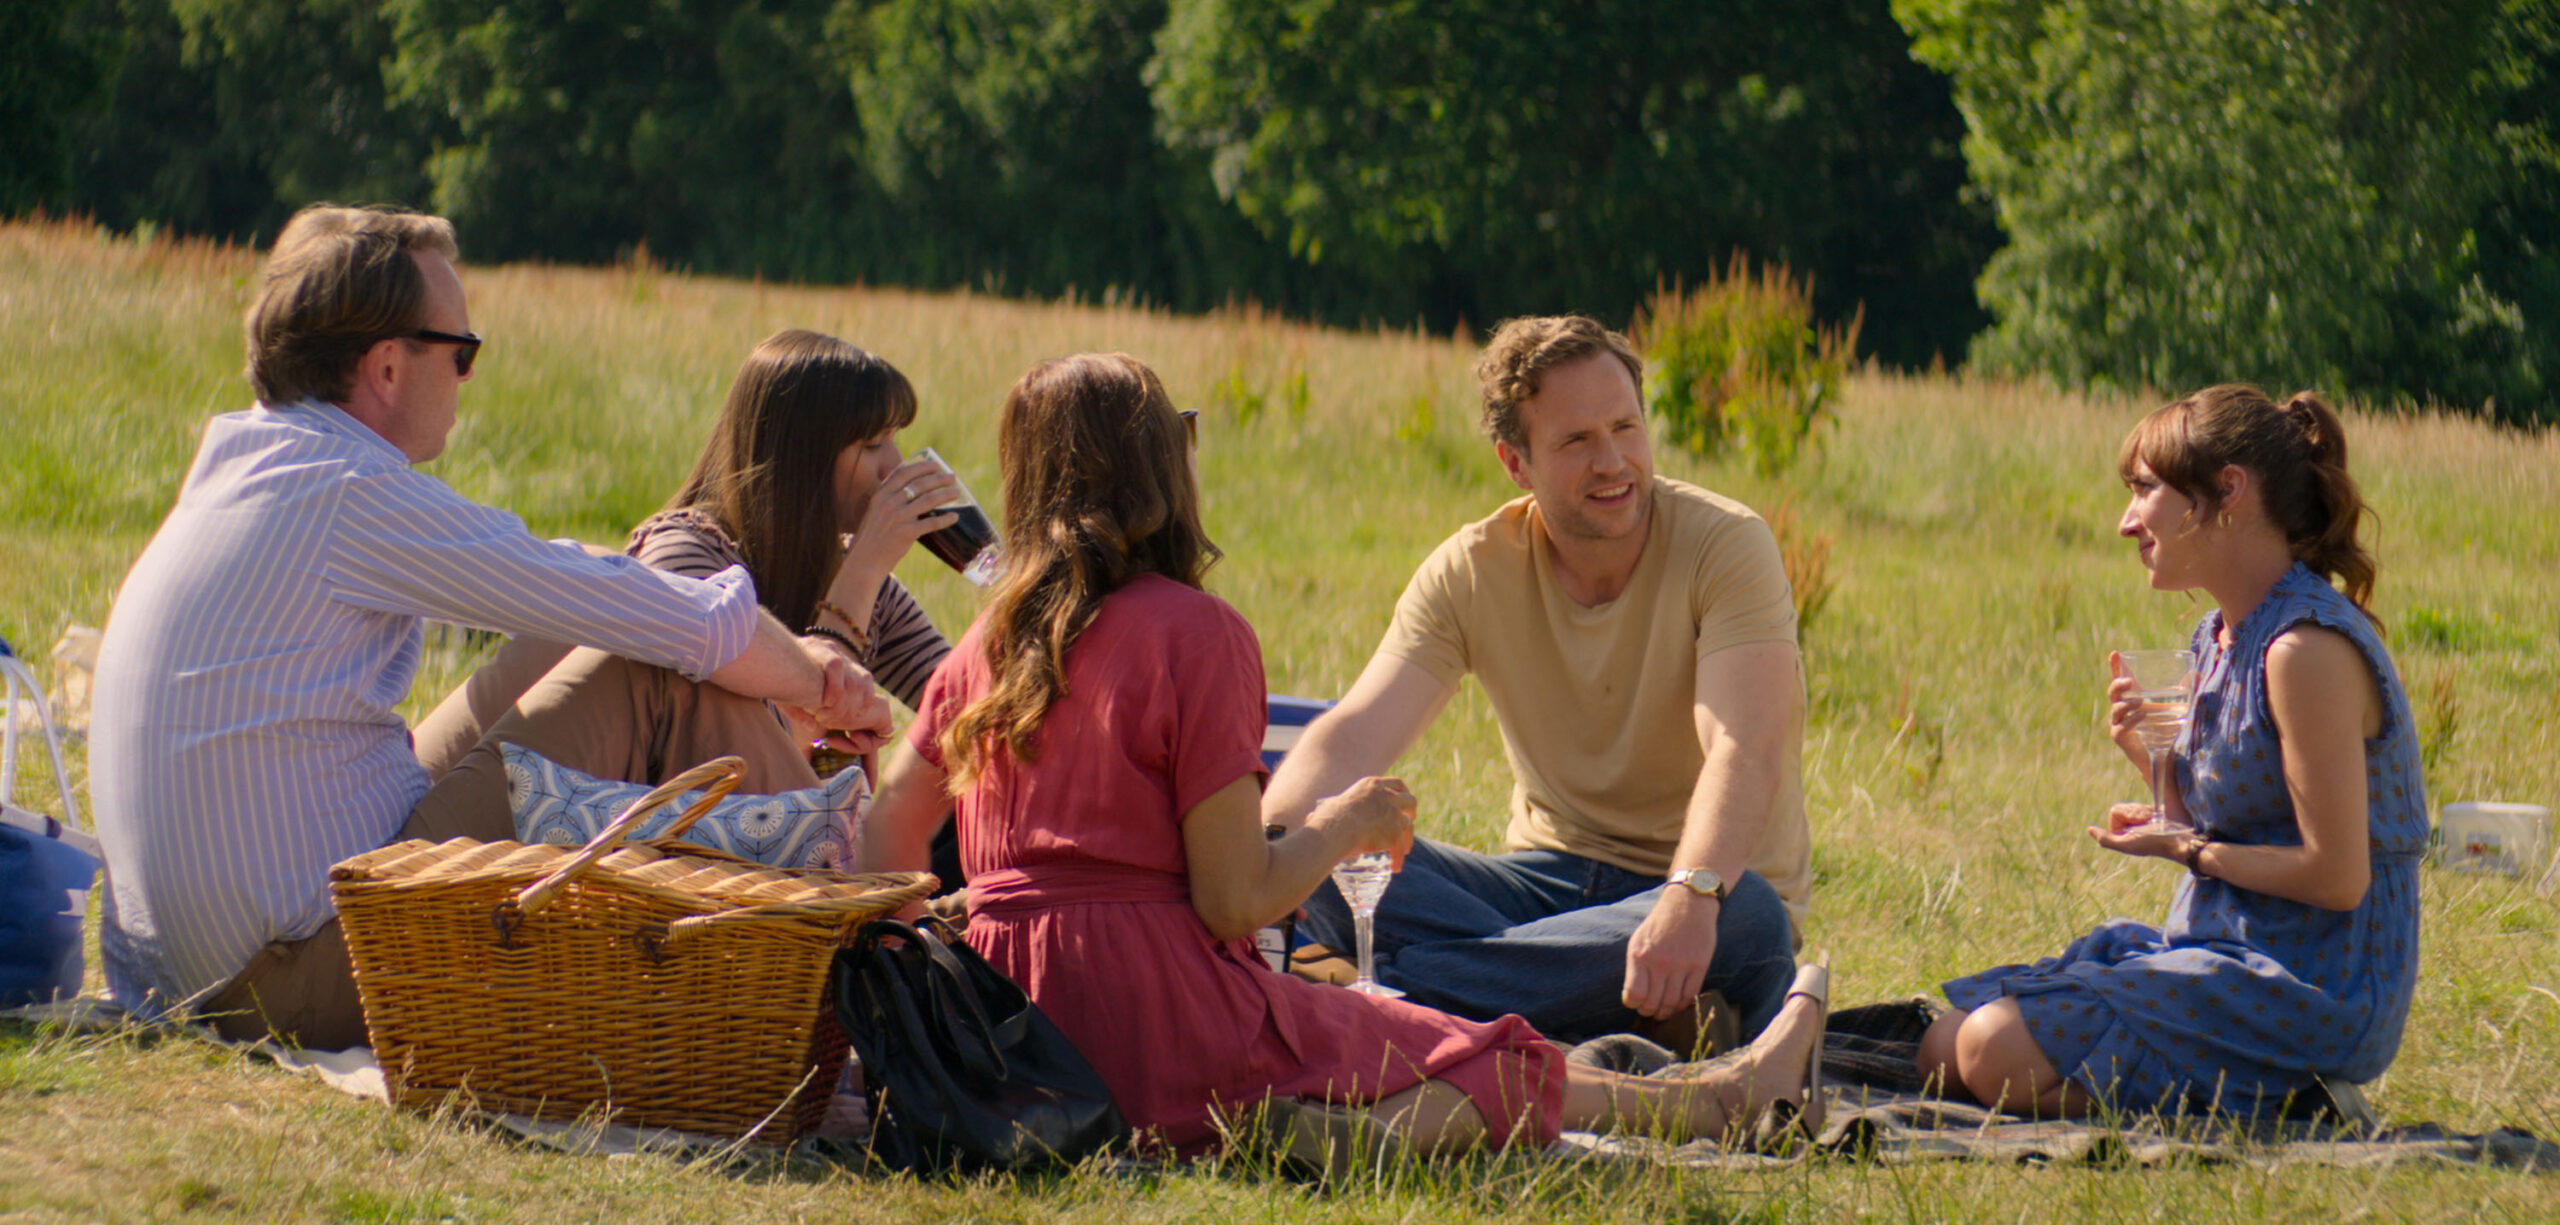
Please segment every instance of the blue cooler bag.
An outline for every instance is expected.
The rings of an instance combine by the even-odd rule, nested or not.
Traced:
[[[89,891],[99,865],[97,843],[84,831],[14,803],[20,690],[24,689],[44,731],[65,819],[78,819],[54,728],[44,709],[42,692],[4,640],[0,642],[0,772],[0,1009],[76,996],[83,985],[82,927]]]

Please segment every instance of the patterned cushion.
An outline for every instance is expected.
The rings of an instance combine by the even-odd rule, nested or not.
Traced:
[[[776,794],[731,794],[691,826],[680,839],[773,867],[851,869],[855,817],[871,796],[867,779],[859,764],[848,766],[818,787]],[[598,779],[512,744],[502,745],[517,841],[577,846],[585,844],[650,788],[641,784]],[[632,841],[656,838],[701,793],[689,791],[645,818]]]

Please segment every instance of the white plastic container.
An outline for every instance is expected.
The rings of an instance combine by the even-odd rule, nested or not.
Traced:
[[[2530,804],[2489,802],[2461,802],[2442,806],[2435,831],[2435,859],[2440,866],[2456,871],[2495,871],[2518,876],[2541,873],[2550,852],[2550,812],[2545,807]]]

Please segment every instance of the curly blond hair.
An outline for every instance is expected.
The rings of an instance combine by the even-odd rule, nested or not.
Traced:
[[[1608,353],[1624,365],[1639,388],[1643,380],[1642,360],[1627,337],[1583,315],[1519,317],[1503,322],[1480,355],[1475,368],[1483,396],[1483,428],[1491,439],[1525,450],[1526,445],[1518,414],[1520,404],[1537,394],[1546,371],[1601,353]]]

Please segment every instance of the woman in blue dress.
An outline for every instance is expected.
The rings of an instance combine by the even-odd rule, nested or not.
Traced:
[[[2363,1083],[2385,1070],[2398,1049],[2415,979],[2418,929],[2417,863],[2429,825],[2405,691],[2368,610],[2376,566],[2356,537],[2366,509],[2346,467],[2346,446],[2336,414],[2307,392],[2277,406],[2251,387],[2212,387],[2150,413],[2124,441],[2117,466],[2131,497],[2120,523],[2157,589],[2201,591],[2215,603],[2196,627],[2193,717],[2166,775],[2161,823],[2147,805],[2117,805],[2091,837],[2110,852],[2163,859],[2184,872],[2163,927],[2112,919],[2037,964],[2005,966],[1943,984],[1955,1008],[1924,1035],[1920,1064],[1948,1093],[2017,1112],[2076,1115],[2102,1108],[2254,1110],[2331,1078]],[[2137,733],[2144,707],[2113,658],[2108,731],[2131,762],[2148,771]]]

